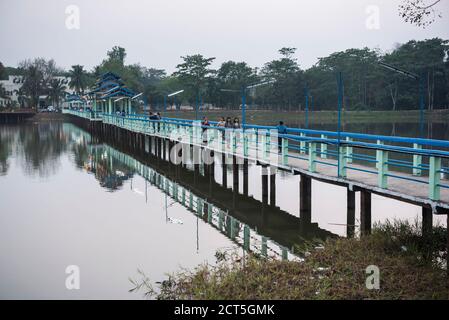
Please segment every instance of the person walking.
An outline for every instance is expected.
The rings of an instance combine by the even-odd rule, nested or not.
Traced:
[[[287,126],[285,126],[283,121],[280,121],[278,125],[276,127],[278,135],[278,149],[280,154],[282,151],[282,137],[280,137],[280,135],[287,134]]]
[[[210,125],[210,124],[207,117],[205,115],[201,123],[202,131],[203,143],[206,143],[207,141],[207,127],[211,126]]]
[[[238,117],[234,118],[233,124],[233,128],[236,129],[240,129],[241,127],[240,123],[238,118],[236,118]]]
[[[218,121],[216,126],[219,127],[225,127],[226,121],[225,123],[225,119],[224,117],[220,117],[220,120]]]

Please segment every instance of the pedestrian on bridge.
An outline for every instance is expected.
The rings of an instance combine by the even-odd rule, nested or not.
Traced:
[[[279,135],[287,134],[287,126],[285,126],[283,121],[278,122],[280,123],[276,127],[278,135],[278,149],[280,154],[282,151],[282,137]]]

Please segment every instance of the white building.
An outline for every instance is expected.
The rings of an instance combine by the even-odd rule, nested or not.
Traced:
[[[24,102],[25,98],[22,94],[20,90],[23,85],[24,77],[15,75],[10,75],[7,80],[0,80],[0,84],[2,85],[5,90],[5,94],[7,98],[0,98],[0,107],[10,106],[13,107],[19,107],[23,104],[27,105]],[[69,88],[70,77],[57,76],[56,79],[66,86],[66,93],[71,95],[74,91]],[[47,106],[52,102],[47,101],[47,95],[42,95],[39,99],[39,107],[43,108]]]

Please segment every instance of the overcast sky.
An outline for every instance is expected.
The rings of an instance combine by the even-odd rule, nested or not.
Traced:
[[[348,48],[377,47],[384,51],[389,50],[397,43],[403,43],[412,39],[418,40],[435,37],[449,39],[449,0],[443,0],[438,8],[444,16],[425,30],[405,23],[398,15],[398,0],[167,0],[0,0],[0,61],[9,66],[16,66],[22,59],[38,57],[54,58],[59,66],[67,68],[74,64],[83,64],[88,70],[105,58],[107,50],[116,44],[127,49],[126,63],[139,63],[148,67],[163,68],[170,72],[174,71],[176,65],[181,62],[180,56],[199,53],[209,57],[216,57],[215,67],[227,60],[245,61],[254,67],[260,67],[266,62],[278,57],[277,49],[286,46],[299,48],[296,55],[302,68],[307,68],[317,62],[317,58]],[[66,25],[74,26],[73,15],[66,14],[66,7],[73,4],[79,8],[79,29],[68,29]],[[380,9],[377,29],[376,8]]]

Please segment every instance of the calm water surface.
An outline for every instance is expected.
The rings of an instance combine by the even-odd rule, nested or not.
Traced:
[[[184,206],[167,197],[161,189],[150,183],[129,164],[133,158],[127,155],[127,163],[113,155],[114,148],[91,138],[88,133],[69,123],[41,123],[10,126],[0,126],[0,298],[76,299],[81,298],[142,298],[139,294],[127,293],[132,286],[128,277],[138,278],[137,269],[141,269],[153,282],[164,279],[166,273],[175,271],[182,267],[191,268],[203,262],[214,263],[216,250],[228,250],[239,247],[227,234],[218,230]],[[299,177],[278,171],[276,179],[276,201],[278,208],[268,212],[262,223],[248,212],[248,218],[237,212],[237,219],[244,220],[258,232],[289,248],[304,238],[293,225],[299,216]],[[313,206],[312,221],[317,223],[316,235],[345,235],[346,208],[344,188],[313,181]],[[383,221],[388,218],[408,219],[412,221],[420,216],[421,208],[373,195],[373,221]],[[247,202],[252,205],[262,200],[261,189],[260,166],[249,166],[249,196]],[[66,275],[65,270],[68,265],[79,265],[81,274],[81,290],[67,290],[65,286]],[[223,204],[223,209],[232,212],[232,208],[226,208],[226,191],[215,189],[210,198]],[[216,164],[214,181],[218,184],[222,183],[222,167]],[[232,170],[227,170],[227,187],[232,189]],[[180,181],[184,183],[188,179],[181,176]]]

